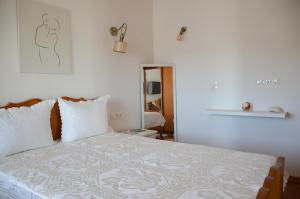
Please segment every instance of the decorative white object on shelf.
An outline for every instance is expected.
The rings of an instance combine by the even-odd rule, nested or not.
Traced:
[[[280,107],[274,106],[270,107],[269,110],[270,112],[279,113],[283,113],[284,111],[284,109]]]
[[[283,119],[287,117],[287,112],[279,112],[261,111],[245,111],[239,110],[221,109],[208,109],[209,114],[216,115],[221,115],[238,116],[255,117],[275,118],[281,118]]]

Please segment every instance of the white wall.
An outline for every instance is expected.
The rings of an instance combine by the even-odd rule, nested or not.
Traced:
[[[152,0],[111,0],[111,24],[115,26],[119,26],[124,22],[128,23],[128,28],[125,40],[128,42],[128,51],[126,54],[112,53],[109,71],[110,76],[108,86],[112,99],[111,112],[122,112],[123,116],[121,120],[112,120],[112,126],[118,130],[123,130],[133,128],[141,128],[140,85],[140,79],[139,64],[144,63],[152,63],[153,59],[153,26]],[[111,38],[111,49],[113,46],[113,38]]]
[[[18,101],[35,97],[45,98],[63,96],[67,96],[80,97],[78,96],[91,97],[98,96],[107,93],[107,81],[109,62],[109,55],[111,54],[110,45],[110,36],[108,33],[108,29],[110,21],[110,7],[109,0],[42,0],[45,2],[71,10],[73,53],[73,67],[74,73],[70,75],[25,74],[21,74],[18,61],[16,5],[16,1],[12,0],[0,0],[0,104],[4,104],[10,101]]]
[[[177,74],[178,137],[180,142],[198,143],[247,151],[286,156],[287,160],[287,165],[291,174],[300,176],[300,94],[299,90],[300,80],[300,1],[294,0],[227,0],[223,1],[215,0],[154,0],[154,55],[156,63],[175,63]],[[280,105],[293,115],[285,120],[278,119],[244,118],[208,115],[204,110],[212,107],[227,108],[240,108],[243,101],[251,101],[257,110],[266,110],[273,105]],[[279,86],[258,86],[255,80],[280,78],[281,82]],[[189,28],[183,42],[178,42],[174,39],[183,24]],[[219,81],[219,89],[212,91],[212,85],[214,81]]]
[[[146,72],[146,81],[152,81],[161,82],[161,69],[159,68],[157,69],[153,69],[144,71]]]

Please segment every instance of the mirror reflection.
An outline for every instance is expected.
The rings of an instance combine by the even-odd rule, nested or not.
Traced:
[[[152,130],[157,131],[157,138],[162,139],[174,139],[174,111],[173,78],[173,67],[162,67],[158,66],[156,67],[143,67],[143,89],[142,93],[144,101],[143,106],[143,110],[144,124],[143,128]]]

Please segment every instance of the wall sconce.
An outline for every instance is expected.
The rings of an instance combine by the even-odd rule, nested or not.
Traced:
[[[115,27],[111,27],[110,30],[110,32],[112,36],[117,36],[119,33],[120,30],[120,37],[119,41],[115,41],[113,49],[114,52],[125,53],[127,52],[127,42],[124,41],[125,36],[127,29],[127,24],[125,23],[123,23],[120,28]]]
[[[186,26],[182,26],[184,27],[181,27],[180,31],[177,37],[176,38],[177,41],[182,41],[183,40],[183,36],[186,31],[187,31],[187,27]]]

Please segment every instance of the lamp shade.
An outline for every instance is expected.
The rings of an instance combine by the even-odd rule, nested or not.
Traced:
[[[127,42],[121,41],[115,41],[113,51],[115,52],[126,53],[127,51]]]

